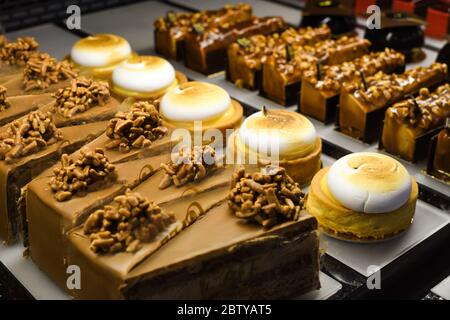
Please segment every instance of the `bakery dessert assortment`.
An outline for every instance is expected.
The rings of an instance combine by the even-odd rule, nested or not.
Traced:
[[[339,99],[342,87],[349,83],[362,81],[361,77],[371,76],[380,71],[387,74],[394,73],[403,73],[405,66],[405,60],[403,54],[390,49],[386,49],[381,52],[373,52],[348,62],[340,63],[342,64],[320,66],[319,70],[310,70],[305,72],[302,81],[301,91],[299,96],[298,109],[301,113],[312,117],[322,122],[328,123],[334,121],[336,116]]]
[[[450,118],[447,118],[445,126],[434,138],[430,150],[427,171],[430,175],[447,183],[450,183],[450,163],[449,159],[450,155]]]
[[[313,176],[321,167],[321,162],[322,142],[311,122],[304,116],[293,111],[283,110],[266,110],[265,108],[260,112],[254,113],[244,121],[240,127],[231,138],[233,149],[228,151],[236,154],[236,161],[239,163],[265,165],[269,163],[275,163],[284,168],[292,179],[302,185],[309,184]]]
[[[227,58],[227,66],[226,73],[227,79],[235,84],[239,87],[244,87],[251,90],[260,89],[262,72],[262,65],[274,51],[284,51],[287,45],[296,46],[312,45],[316,42],[329,39],[331,35],[330,30],[327,26],[321,26],[316,28],[307,27],[298,29],[290,28],[280,33],[276,33],[266,36],[262,34],[255,35],[247,38],[239,38],[228,47]]]
[[[380,143],[380,147],[392,154],[397,155],[406,160],[414,162],[424,159],[427,154],[431,139],[445,124],[446,118],[450,116],[450,87],[448,83],[439,87],[433,92],[426,88],[420,89],[418,97],[412,97],[404,101],[395,104],[386,110],[383,129]]]
[[[127,59],[133,54],[130,45],[127,40],[120,36],[112,34],[99,34],[95,35],[92,35],[79,40],[73,46],[70,53],[70,59],[80,71],[82,75],[108,81],[110,80],[113,70],[122,62]]]
[[[375,153],[353,153],[339,159],[331,166],[321,170],[313,178],[306,204],[306,208],[310,214],[316,217],[322,230],[331,236],[353,241],[377,241],[386,239],[405,231],[413,221],[418,193],[418,185],[401,163],[386,155]]]
[[[354,82],[346,85],[341,92],[339,104],[339,108],[338,125],[341,132],[355,138],[369,143],[378,140],[381,133],[382,123],[386,109],[394,103],[406,98],[406,96],[417,93],[421,88],[437,86],[445,80],[447,76],[447,65],[438,63],[434,63],[428,67],[418,67],[408,70],[402,74],[387,74],[380,72],[360,82]]]

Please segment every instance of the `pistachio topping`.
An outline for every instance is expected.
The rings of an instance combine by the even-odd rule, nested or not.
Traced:
[[[24,118],[14,121],[8,125],[7,130],[0,134],[0,160],[5,160],[7,164],[13,162],[17,159],[37,152],[62,139],[62,133],[57,129],[52,121],[52,117],[50,112],[33,111]]]
[[[56,200],[62,202],[71,199],[73,195],[88,191],[88,189],[94,186],[102,185],[115,180],[117,176],[115,168],[104,154],[103,149],[97,148],[93,151],[83,147],[80,151],[80,155],[77,160],[70,159],[67,154],[63,154],[61,158],[61,166],[53,169],[54,174],[49,183],[51,189],[54,194]]]
[[[232,176],[231,189],[228,196],[228,204],[238,218],[249,220],[260,224],[264,227],[268,228],[285,221],[297,221],[300,216],[300,212],[304,207],[304,203],[305,195],[302,191],[299,186],[286,172],[284,168],[275,166],[266,166],[261,169],[260,172],[246,173],[244,168],[238,169]]]
[[[93,107],[104,105],[110,97],[109,84],[105,82],[96,81],[82,77],[76,79],[72,79],[70,86],[60,89],[53,95],[56,100],[55,107],[55,111],[66,118],[70,118],[76,114],[84,112]]]
[[[22,38],[18,38],[15,42],[5,42],[0,51],[0,60],[7,64],[12,65],[24,66],[31,56],[36,53],[39,45],[36,40],[32,37],[26,37]]]
[[[101,254],[113,254],[124,251],[130,253],[136,252],[144,243],[153,241],[160,233],[168,229],[169,226],[176,221],[173,215],[166,212],[154,203],[149,201],[144,197],[138,193],[133,193],[128,189],[125,194],[115,197],[113,203],[93,212],[85,222],[83,231],[89,238],[91,243],[90,248],[93,252]]]
[[[24,76],[23,82],[26,92],[35,89],[46,89],[51,85],[65,80],[74,78],[77,76],[77,72],[73,69],[73,65],[67,61],[58,62],[57,60],[46,53],[40,53],[32,56],[28,61],[23,72]]]
[[[168,130],[163,124],[158,111],[154,105],[149,102],[140,101],[134,103],[129,111],[125,112],[118,112],[113,119],[110,120],[109,125],[106,131],[106,135],[112,140],[107,145],[107,149],[114,149],[118,148],[120,152],[127,152],[133,149],[138,149],[150,146],[152,142],[161,138],[167,134]]]
[[[7,91],[5,87],[0,85],[0,112],[5,110],[9,108],[10,107],[10,103],[8,101],[6,97],[6,91]]]
[[[159,185],[159,189],[164,189],[173,184],[177,187],[184,185],[190,182],[195,182],[202,179],[219,168],[223,167],[223,159],[217,155],[215,149],[208,145],[203,146],[194,146],[192,149],[188,148],[182,148],[178,154],[172,156],[172,160],[168,163],[161,164],[161,168],[164,170],[165,174]]]

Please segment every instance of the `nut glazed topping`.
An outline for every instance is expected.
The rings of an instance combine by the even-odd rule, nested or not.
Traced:
[[[9,108],[10,107],[10,103],[7,101],[6,96],[6,88],[0,85],[0,112],[5,110]]]
[[[26,64],[23,72],[24,76],[23,82],[26,92],[35,89],[46,89],[52,84],[56,83],[63,80],[74,78],[77,76],[77,72],[73,68],[72,64],[67,61],[58,62],[57,60],[46,53],[40,53],[32,56]]]
[[[61,167],[55,167],[53,170],[54,174],[49,183],[51,189],[57,201],[67,201],[75,194],[85,192],[90,188],[111,182],[117,179],[117,175],[115,168],[104,154],[103,149],[97,148],[93,151],[83,148],[80,151],[81,154],[76,161],[70,159],[67,154],[63,154],[61,158]]]
[[[394,68],[404,64],[404,55],[391,49],[387,48],[382,52],[376,52],[368,54],[354,60],[336,65],[326,65],[322,66],[321,75],[321,79],[317,79],[318,70],[310,70],[306,71],[304,76],[306,80],[315,85],[315,88],[319,90],[339,92],[343,84],[354,81],[361,81],[360,71],[363,71],[366,76],[372,75],[379,71],[384,67],[392,66]]]
[[[209,174],[218,169],[223,167],[223,158],[216,155],[215,149],[208,145],[203,146],[194,146],[193,149],[184,147],[180,150],[178,154],[172,156],[172,160],[168,163],[162,163],[161,167],[165,172],[165,174],[159,185],[159,189],[164,189],[173,184],[177,187],[181,186],[190,182],[195,182],[200,180]]]
[[[0,50],[0,59],[5,63],[11,65],[17,65],[21,66],[25,65],[31,56],[36,53],[39,45],[36,40],[32,37],[26,37],[22,38],[18,38],[15,42],[6,42]]]
[[[113,149],[118,148],[120,152],[127,152],[133,149],[138,149],[148,147],[154,141],[161,138],[167,134],[168,130],[165,126],[163,126],[161,118],[155,106],[149,102],[140,101],[134,103],[129,111],[125,112],[118,112],[113,119],[110,120],[109,125],[106,131],[106,135],[112,140],[106,146],[107,149]]]
[[[281,222],[290,220],[295,221],[299,219],[300,212],[303,208],[305,195],[300,188],[298,183],[294,182],[286,173],[284,168],[273,166],[266,166],[258,172],[252,173],[246,173],[244,168],[241,168],[232,174],[232,188],[229,193],[228,198],[228,204],[238,218],[254,221],[267,228],[271,227]]]
[[[432,93],[431,94],[427,88],[422,88],[419,92],[419,96],[414,99],[408,99],[393,106],[390,111],[392,111],[392,115],[396,116],[409,126],[416,127],[427,130],[431,127],[436,127],[444,124],[445,118],[450,115],[450,84],[445,84]]]
[[[53,96],[56,100],[54,111],[58,112],[61,115],[66,118],[70,118],[76,114],[84,112],[93,107],[102,105],[106,103],[110,97],[109,84],[104,82],[95,81],[82,77],[76,79],[72,79],[70,86],[58,90]]]
[[[49,112],[44,113],[39,111],[31,112],[31,113],[22,119],[16,120],[9,124],[7,130],[0,134],[0,160],[5,160],[7,164],[12,162],[16,159],[35,153],[56,142],[62,139],[62,133],[57,129],[52,121],[51,113]]]
[[[138,193],[133,193],[128,189],[125,194],[115,197],[114,201],[111,205],[107,205],[91,214],[88,218],[84,225],[84,234],[89,236],[91,243],[90,249],[95,253],[108,254],[112,254],[123,251],[131,253],[136,251],[146,242],[150,242],[155,239],[158,235],[169,227],[175,220],[173,215],[165,212],[157,205],[149,201]]]

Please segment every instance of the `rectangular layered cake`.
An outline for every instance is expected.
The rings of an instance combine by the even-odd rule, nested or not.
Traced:
[[[404,57],[402,54],[390,49],[385,49],[385,51],[367,54],[354,60],[336,65],[329,65],[319,66],[319,71],[316,66],[307,71],[303,76],[300,97],[299,95],[298,108],[299,112],[310,116],[322,122],[329,122],[334,121],[341,88],[347,83],[355,81],[363,81],[361,77],[366,76],[371,76],[380,71],[387,74],[392,73],[403,73],[405,65]]]
[[[446,84],[437,88],[434,92],[430,92],[427,88],[421,88],[419,95],[395,104],[387,109],[385,115],[383,128],[380,143],[380,147],[390,153],[401,157],[406,160],[415,162],[425,158],[427,154],[432,136],[442,129],[445,123],[445,119],[450,116],[450,86]]]
[[[161,17],[154,22],[154,31],[155,51],[162,55],[175,60],[181,60],[183,56],[184,47],[183,43],[187,33],[191,32],[194,24],[204,24],[214,26],[218,25],[233,24],[239,23],[251,19],[252,15],[252,9],[250,5],[246,4],[237,4],[236,6],[228,5],[221,9],[217,10],[207,10],[194,13],[176,13],[171,11],[167,13],[165,17]]]
[[[381,133],[382,122],[387,108],[391,105],[403,99],[408,95],[417,93],[422,87],[433,87],[438,85],[446,79],[447,75],[447,65],[438,63],[434,63],[428,67],[418,67],[408,70],[402,74],[394,74],[388,75],[380,72],[360,82],[353,82],[345,86],[341,92],[339,106],[338,124],[341,132],[357,139],[367,142],[377,141]]]
[[[257,35],[246,38],[240,38],[228,47],[227,58],[227,79],[240,87],[244,87],[251,90],[260,89],[262,65],[268,57],[275,51],[284,50],[287,44],[294,46],[311,45],[315,43],[329,38],[331,34],[330,29],[326,26],[322,26],[317,28],[302,28],[298,29],[290,28],[281,33],[276,33],[268,36],[262,35]]]
[[[447,183],[450,183],[450,122],[450,118],[447,118],[446,122],[446,126],[433,138],[430,150],[427,169],[427,173]]]
[[[286,49],[279,52],[275,52],[271,56],[267,58],[262,68],[262,80],[261,93],[262,95],[283,105],[289,105],[297,103],[299,94],[301,87],[301,80],[305,72],[313,67],[317,64],[338,64],[343,62],[352,60],[368,52],[370,44],[367,40],[356,37],[348,37],[344,36],[336,40],[326,40],[315,44],[311,46],[304,46],[298,47],[286,46]]]
[[[15,42],[9,41],[3,34],[0,39],[0,83],[2,83],[9,79],[11,75],[18,74],[22,72],[26,63],[31,56],[37,53],[39,45],[36,40],[32,37],[22,37],[17,38]]]

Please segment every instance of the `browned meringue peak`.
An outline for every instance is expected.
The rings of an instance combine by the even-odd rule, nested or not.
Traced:
[[[37,41],[32,37],[25,37],[23,38],[19,38],[14,42],[9,42],[6,40],[0,50],[0,60],[5,63],[11,65],[17,65],[21,66],[25,65],[31,56],[36,53],[39,45]]]
[[[128,152],[132,149],[138,149],[150,146],[152,142],[161,138],[167,134],[168,130],[163,124],[158,111],[152,103],[145,101],[139,101],[133,103],[130,109],[126,112],[118,112],[113,119],[110,120],[109,125],[106,131],[106,135],[112,140],[106,146],[107,149],[113,149],[117,148],[121,152]]]
[[[61,133],[56,127],[52,120],[51,112],[45,112],[35,111],[28,114],[25,118],[14,121],[8,125],[7,129],[0,134],[0,160],[4,160],[8,163],[12,162],[16,159],[27,155],[35,153],[56,142],[62,139]]]
[[[46,89],[52,84],[68,79],[75,78],[77,75],[77,71],[75,71],[72,64],[67,61],[62,61],[58,62],[57,60],[46,53],[39,53],[32,55],[26,63],[25,68],[23,72],[24,76],[23,82],[26,92],[35,89]]]
[[[114,201],[111,205],[107,205],[91,214],[88,218],[84,225],[84,234],[89,236],[91,244],[90,248],[93,252],[101,254],[112,254],[123,251],[131,253],[135,252],[141,247],[143,243],[152,241],[162,232],[168,229],[169,226],[176,221],[173,215],[165,212],[161,208],[138,193],[133,193],[128,189],[125,194],[115,197]]]
[[[82,113],[93,107],[104,105],[110,97],[109,84],[106,82],[96,81],[82,77],[78,78],[72,80],[70,86],[60,89],[53,95],[56,100],[54,107],[54,111],[58,112],[61,115],[66,118],[70,118],[77,113]]]
[[[6,96],[6,91],[7,91],[5,87],[0,85],[0,112],[5,110],[10,107],[10,103],[7,101]]]
[[[112,181],[116,180],[117,176],[115,166],[111,164],[101,148],[97,148],[93,151],[83,147],[80,151],[80,155],[77,160],[70,159],[67,154],[63,154],[61,158],[61,167],[55,167],[53,170],[54,174],[49,183],[52,191],[55,195],[56,201],[68,201],[73,195],[88,191],[89,188],[98,187]]]
[[[195,182],[202,179],[219,168],[223,167],[223,157],[219,157],[216,153],[215,149],[209,145],[203,146],[195,146],[192,148],[186,148],[188,147],[181,148],[178,154],[173,154],[170,162],[161,164],[161,168],[166,172],[159,185],[159,189],[164,189],[173,184],[177,187],[182,186],[190,182]]]
[[[228,196],[228,204],[238,218],[250,220],[258,223],[267,228],[288,220],[295,221],[299,219],[300,213],[304,206],[305,195],[300,188],[299,184],[293,181],[291,177],[287,175],[284,168],[275,166],[268,166],[261,168],[260,172],[246,173],[243,167],[232,174],[232,188]]]

